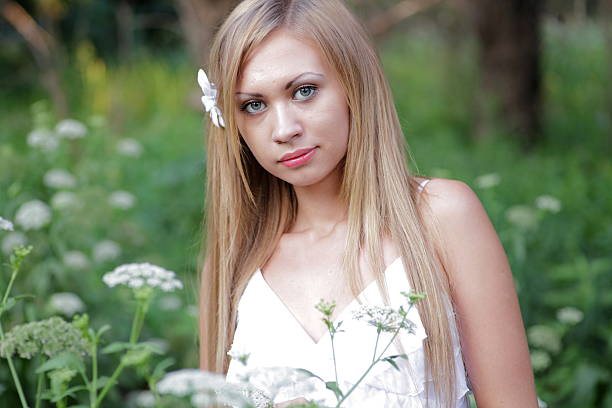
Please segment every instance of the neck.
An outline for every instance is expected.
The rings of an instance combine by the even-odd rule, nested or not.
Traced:
[[[306,186],[293,186],[298,203],[298,210],[295,222],[291,229],[291,232],[304,233],[316,238],[330,234],[337,225],[345,221],[347,216],[347,209],[345,204],[340,197],[341,175],[341,171],[337,168],[324,179],[314,185]]]

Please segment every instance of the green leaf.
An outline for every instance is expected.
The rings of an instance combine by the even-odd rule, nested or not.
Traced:
[[[175,364],[175,359],[174,359],[170,357],[159,362],[155,367],[151,376],[153,378],[157,381],[163,377],[166,371],[166,369]]]
[[[107,325],[102,326],[97,332],[96,335],[97,338],[100,338],[102,334],[103,334],[107,331],[111,329],[111,326],[107,324]]]
[[[148,359],[151,354],[151,351],[145,348],[140,348],[134,349],[128,351],[121,359],[122,363],[127,366],[138,365],[144,363]]]
[[[15,306],[18,301],[27,298],[35,298],[35,296],[31,294],[21,294],[23,295],[19,295],[12,297],[8,297],[3,305],[0,305],[0,310],[3,312],[7,311],[11,309]]]
[[[154,354],[163,355],[164,353],[163,349],[158,345],[154,343],[150,342],[143,342],[135,345],[134,349],[142,349],[147,350]]]
[[[69,352],[62,352],[48,360],[36,369],[37,374],[43,373],[47,371],[63,368],[70,368],[84,374],[85,370],[84,364],[80,358],[75,353]]]
[[[383,359],[381,360],[390,363],[397,371],[401,371],[400,370],[396,362],[391,358],[388,357]]]
[[[338,386],[338,385],[335,381],[331,381],[325,383],[327,389],[331,390],[332,391],[340,398],[342,398],[344,395]]]
[[[87,390],[87,387],[83,385],[77,385],[79,386],[75,386],[68,389],[64,392],[58,395],[54,396],[51,400],[51,402],[57,402],[68,396],[72,396],[75,392]]]
[[[307,376],[316,378],[320,380],[325,383],[325,381],[320,377],[306,369],[299,368],[295,370],[299,372],[300,372],[307,375]]]
[[[99,377],[96,384],[96,388],[99,389],[105,386],[108,382],[110,378],[107,376],[101,376],[103,377]]]
[[[134,345],[128,342],[114,342],[106,346],[100,351],[104,354],[110,354],[119,352],[125,350],[134,348]]]

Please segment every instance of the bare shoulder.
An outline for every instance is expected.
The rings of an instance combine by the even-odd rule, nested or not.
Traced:
[[[520,309],[510,266],[503,247],[478,196],[466,183],[456,180],[436,178],[428,182],[422,192],[426,199],[419,201],[429,206],[428,217],[435,218],[445,256],[443,262],[451,284],[451,292],[460,333],[463,354],[478,406],[508,406],[537,407],[533,377]]]
[[[429,182],[424,186],[423,192],[426,196],[426,201],[435,216],[441,221],[450,217],[456,217],[467,211],[485,211],[476,193],[465,183],[459,180],[440,178],[431,178]]]
[[[485,254],[495,257],[498,263],[505,264],[506,260],[502,245],[485,209],[476,193],[465,183],[458,180],[439,178],[434,178],[424,186],[423,192],[426,198],[418,205],[427,205],[429,211],[425,212],[428,224],[435,220],[435,226],[439,231],[445,256],[445,267],[451,280],[451,285],[455,287],[458,282],[470,275],[483,273],[482,269],[476,270],[465,267],[466,261]]]

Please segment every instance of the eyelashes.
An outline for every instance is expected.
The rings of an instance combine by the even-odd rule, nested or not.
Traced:
[[[314,97],[318,93],[319,89],[316,85],[302,85],[295,90],[293,95],[295,100],[302,101],[308,100]],[[240,111],[244,111],[251,115],[257,114],[263,110],[263,108],[259,109],[252,109],[256,104],[258,108],[261,105],[265,105],[262,101],[258,100],[251,100],[246,102],[240,106]],[[311,91],[306,95],[302,93],[305,90]],[[299,94],[302,98],[294,97]]]

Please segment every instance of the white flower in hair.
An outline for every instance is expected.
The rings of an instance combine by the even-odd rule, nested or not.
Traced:
[[[220,110],[216,105],[217,99],[217,90],[214,84],[209,81],[207,76],[203,69],[198,69],[198,82],[204,94],[201,98],[201,100],[207,112],[210,112],[210,116],[212,121],[215,126],[224,128],[225,124]]]

